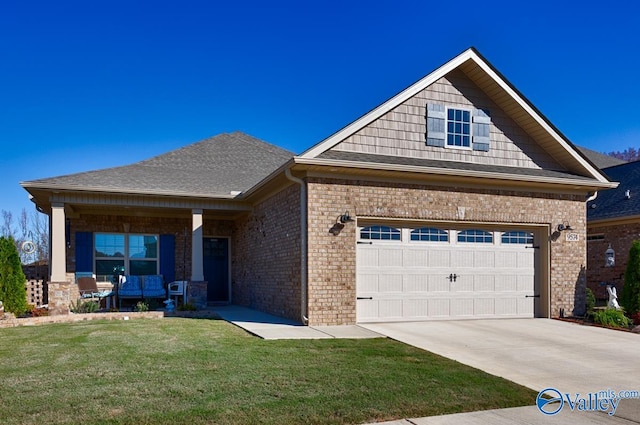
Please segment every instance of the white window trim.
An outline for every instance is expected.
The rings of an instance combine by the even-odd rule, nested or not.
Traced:
[[[124,264],[124,274],[130,274],[131,268],[130,263],[132,259],[130,255],[129,236],[151,236],[156,237],[158,245],[157,248],[157,257],[153,258],[133,258],[134,261],[156,261],[156,274],[159,274],[160,266],[160,234],[144,233],[131,233],[109,232],[96,232],[94,235],[92,248],[94,252],[93,267],[93,271],[96,272],[96,262],[100,260],[122,260]],[[96,237],[99,235],[120,235],[124,236],[124,257],[99,257],[95,255],[96,247]]]
[[[445,106],[445,133],[444,147],[450,149],[458,150],[471,151],[473,147],[473,110],[466,107],[453,107]],[[448,114],[449,110],[456,110],[465,111],[469,112],[470,116],[470,120],[469,124],[470,128],[469,135],[469,146],[464,146],[448,145],[448,137],[449,133],[448,128],[448,121],[449,123]]]

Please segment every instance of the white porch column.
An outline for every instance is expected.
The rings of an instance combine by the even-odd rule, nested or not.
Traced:
[[[192,266],[191,281],[196,282],[200,282],[204,281],[203,266],[203,210],[199,209],[194,209],[192,212]]]
[[[52,204],[51,211],[51,255],[51,282],[66,282],[66,221],[64,208],[64,204]]]

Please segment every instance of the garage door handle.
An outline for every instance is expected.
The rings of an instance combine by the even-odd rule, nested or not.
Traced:
[[[538,295],[525,295],[525,298],[540,298],[540,294],[536,294]]]
[[[357,300],[371,300],[374,298],[370,297],[357,297]]]
[[[366,242],[362,241],[357,241],[357,244],[372,244],[372,242],[370,241]]]

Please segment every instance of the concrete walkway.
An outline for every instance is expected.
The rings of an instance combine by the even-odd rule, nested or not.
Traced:
[[[230,322],[263,339],[316,339],[339,338],[357,339],[362,338],[383,338],[384,336],[372,331],[356,325],[332,326],[305,326],[300,323],[241,306],[233,305],[213,307],[214,312],[224,320]]]
[[[396,323],[338,326],[304,326],[299,323],[240,306],[230,305],[214,307],[214,312],[222,318],[263,339],[377,338],[386,336],[449,358],[515,382],[537,391],[550,387],[556,388],[564,393],[586,393],[609,389],[618,390],[640,390],[640,361],[637,354],[640,348],[640,335],[545,319],[481,320]],[[403,419],[381,423],[385,425],[434,425],[467,424],[473,425],[514,424],[622,425],[640,424],[640,400],[622,400],[613,416],[600,412],[584,412],[572,411],[566,406],[556,415],[548,416],[541,413],[532,399],[532,406],[419,418]]]

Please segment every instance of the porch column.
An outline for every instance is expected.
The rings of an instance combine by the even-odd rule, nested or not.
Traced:
[[[71,301],[71,283],[67,281],[66,270],[66,218],[64,210],[64,204],[60,203],[52,204],[50,220],[50,280],[48,284],[49,315],[53,315],[68,314]]]
[[[51,271],[50,276],[52,282],[66,282],[66,236],[65,232],[66,226],[66,221],[64,208],[64,204],[52,204],[51,211]]]
[[[200,209],[194,209],[192,212],[192,264],[191,281],[198,282],[204,281],[203,268],[203,211]]]

